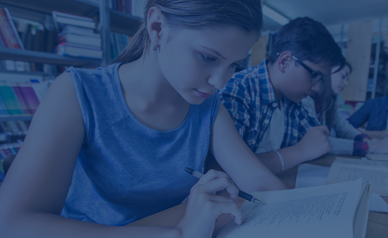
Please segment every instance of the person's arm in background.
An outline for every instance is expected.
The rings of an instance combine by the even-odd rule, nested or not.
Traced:
[[[371,111],[373,107],[373,100],[367,100],[363,106],[352,115],[352,116],[347,119],[350,124],[355,128],[358,128],[362,126],[367,122],[368,122]],[[368,135],[369,137],[373,139],[377,139],[381,140],[385,138],[388,134],[388,130],[376,131],[360,130],[359,129],[360,133]]]
[[[388,135],[388,130],[378,131],[371,131],[363,130],[359,130],[361,134],[362,133],[368,135],[370,138],[375,139],[381,140],[385,139]]]
[[[352,125],[351,125],[349,121],[345,119],[345,117],[341,114],[340,110],[336,107],[336,109],[333,123],[332,125],[337,137],[345,139],[355,140],[357,136],[358,136],[363,133],[358,130]]]
[[[352,116],[347,119],[351,125],[355,128],[358,128],[362,126],[368,121],[369,117],[372,107],[372,102],[371,100],[367,100],[363,106],[352,115]]]

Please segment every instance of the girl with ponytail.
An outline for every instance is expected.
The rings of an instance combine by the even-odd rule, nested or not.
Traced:
[[[230,79],[239,61],[244,60],[249,50],[258,39],[262,23],[261,2],[256,0],[149,0],[144,11],[144,20],[138,32],[122,54],[109,66],[96,69],[78,69],[71,67],[54,81],[35,114],[23,145],[9,170],[0,190],[0,227],[3,237],[170,237],[211,237],[217,217],[223,213],[230,213],[238,225],[242,222],[242,215],[236,201],[239,188],[244,191],[284,189],[284,185],[261,163],[239,136],[231,119],[216,93]],[[174,206],[186,198],[190,194],[185,216],[176,227],[137,227],[124,225]],[[204,163],[209,150],[226,173],[212,170],[203,172]],[[185,166],[206,174],[199,180],[184,171]],[[216,192],[226,189],[231,197],[217,196]]]

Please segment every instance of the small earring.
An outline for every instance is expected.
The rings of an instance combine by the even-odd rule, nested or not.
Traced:
[[[153,47],[154,52],[158,47],[158,43],[157,45],[156,41]]]

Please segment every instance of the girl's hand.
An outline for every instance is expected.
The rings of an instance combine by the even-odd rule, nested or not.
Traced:
[[[242,224],[242,212],[236,203],[239,190],[227,174],[219,171],[209,170],[191,190],[189,199],[185,215],[177,227],[181,230],[182,237],[187,238],[191,237],[196,238],[200,237],[203,238],[211,237],[213,232],[216,220],[221,213],[229,213],[233,217],[236,224]],[[225,189],[230,194],[229,198],[222,196],[215,195],[216,192],[224,190]]]

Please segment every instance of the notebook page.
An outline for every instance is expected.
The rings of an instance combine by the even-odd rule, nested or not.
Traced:
[[[362,179],[355,181],[330,185],[281,191],[259,192],[255,192],[252,194],[266,204],[257,204],[245,202],[241,209],[246,220],[242,225],[238,226],[232,221],[219,233],[218,238],[238,238],[243,237],[247,238],[262,237],[296,237],[300,238],[321,237],[345,237],[353,238],[353,219],[360,196],[362,185]]]
[[[386,162],[378,161],[360,160],[341,158],[337,158],[332,165],[329,174],[327,178],[327,183],[330,184],[340,182],[350,181],[362,178],[365,180],[372,182],[372,192],[386,196],[388,196],[388,163]]]

